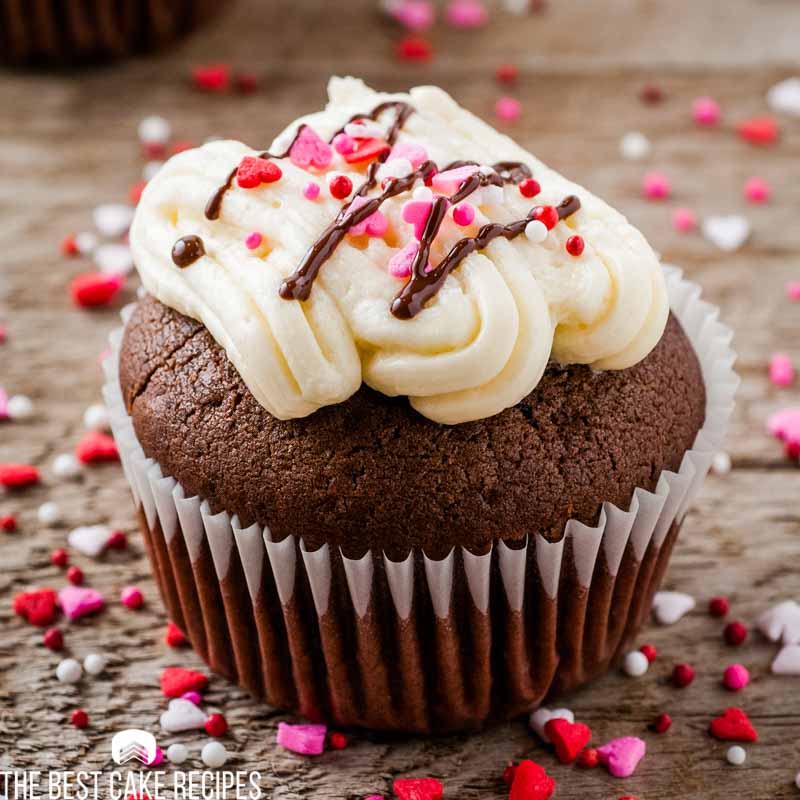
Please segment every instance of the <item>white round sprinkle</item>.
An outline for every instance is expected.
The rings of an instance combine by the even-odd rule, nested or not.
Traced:
[[[107,409],[104,404],[91,404],[85,411],[83,417],[83,423],[86,428],[90,430],[102,431],[108,429],[109,425],[109,417]]]
[[[643,133],[636,131],[632,131],[624,135],[620,142],[620,153],[622,157],[628,160],[640,160],[648,156],[651,151],[651,145],[649,140]]]
[[[728,749],[726,756],[727,761],[731,764],[737,766],[742,765],[746,759],[746,751],[741,746],[735,745]]]
[[[97,236],[91,232],[81,232],[75,236],[75,244],[81,254],[85,255],[91,253],[97,245],[98,241]]]
[[[535,244],[541,243],[546,239],[548,232],[546,225],[539,220],[532,220],[527,225],[525,229],[525,235],[529,241]]]
[[[530,0],[504,0],[504,7],[507,12],[517,15],[522,15],[528,13],[530,10]]]
[[[86,656],[83,663],[83,667],[87,673],[93,676],[97,676],[103,672],[106,666],[107,661],[105,657],[99,654],[93,653]]]
[[[37,511],[38,521],[44,525],[54,525],[60,521],[61,517],[61,513],[58,506],[55,502],[49,501],[40,505]]]
[[[60,682],[71,684],[76,683],[81,679],[82,673],[82,669],[80,664],[75,658],[68,658],[61,661],[56,668],[56,676]]]
[[[129,245],[122,243],[111,243],[101,245],[94,251],[93,256],[95,263],[101,272],[107,274],[127,274],[132,270],[134,264],[132,254]]]
[[[626,654],[623,664],[623,669],[625,673],[632,677],[642,677],[648,670],[649,666],[649,662],[646,656],[641,651],[632,651]]]
[[[227,762],[228,754],[223,744],[217,741],[209,741],[203,748],[201,752],[201,758],[204,764],[211,768],[220,768]]]
[[[118,203],[109,203],[96,206],[93,212],[94,225],[102,235],[108,238],[116,238],[126,234],[133,220],[134,208],[129,205]]]
[[[160,161],[150,161],[145,164],[142,171],[142,176],[145,181],[149,181],[153,179],[160,170],[164,162]]]
[[[171,128],[170,124],[165,118],[155,115],[143,118],[140,122],[137,129],[138,137],[142,143],[164,144],[169,141],[171,134]]]
[[[420,201],[427,202],[432,201],[433,197],[433,192],[429,187],[425,186],[420,186],[413,190],[413,199],[416,201]]]
[[[727,475],[731,470],[732,465],[730,456],[727,452],[721,451],[714,455],[712,462],[712,469],[715,474],[722,475]]]
[[[14,395],[7,400],[7,413],[12,420],[25,420],[30,418],[34,412],[34,407],[30,398],[24,395]]]
[[[52,470],[55,476],[61,478],[71,479],[80,475],[82,471],[81,465],[77,458],[72,453],[64,453],[55,457],[52,464]]]
[[[169,746],[167,750],[167,757],[170,762],[176,764],[182,764],[188,757],[188,750],[186,746],[180,743],[176,743]]]

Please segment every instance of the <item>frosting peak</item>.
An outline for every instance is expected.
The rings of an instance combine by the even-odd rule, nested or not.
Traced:
[[[131,230],[131,248],[145,288],[163,303],[203,322],[231,360],[258,401],[279,419],[300,417],[349,398],[363,381],[387,395],[406,395],[420,414],[450,425],[490,416],[516,404],[536,386],[550,358],[566,363],[586,363],[601,369],[624,369],[645,357],[660,339],[669,311],[659,261],[640,233],[605,203],[546,167],[527,152],[459,106],[442,90],[425,86],[397,95],[376,93],[356,79],[332,79],[326,110],[297,120],[262,154],[234,141],[216,141],[173,157],[145,188]]]

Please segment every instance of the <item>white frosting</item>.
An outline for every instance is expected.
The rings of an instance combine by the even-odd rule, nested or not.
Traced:
[[[386,395],[406,395],[421,415],[449,424],[488,417],[516,404],[537,385],[550,358],[565,363],[589,364],[599,369],[624,369],[643,359],[660,339],[668,313],[667,295],[659,261],[639,231],[601,200],[551,170],[508,138],[460,107],[438,87],[419,87],[406,94],[378,94],[356,79],[332,79],[328,108],[297,121],[273,142],[273,153],[285,147],[301,122],[327,139],[355,114],[367,113],[384,100],[405,100],[415,107],[397,141],[422,144],[440,167],[460,158],[488,165],[505,159],[527,162],[543,190],[534,200],[525,199],[514,185],[469,199],[481,203],[471,229],[458,228],[449,215],[432,249],[431,261],[436,265],[456,241],[489,221],[506,223],[524,218],[534,204],[558,204],[566,195],[577,194],[582,209],[552,229],[544,241],[498,239],[467,258],[450,275],[436,297],[412,320],[394,318],[389,305],[404,283],[386,270],[390,258],[413,239],[413,227],[402,221],[401,210],[410,193],[384,203],[382,210],[391,224],[385,238],[346,238],[320,271],[307,302],[281,299],[279,284],[296,269],[308,249],[342,207],[328,192],[324,175],[313,176],[284,159],[282,180],[253,189],[231,188],[224,197],[218,221],[204,217],[204,205],[243,156],[257,153],[236,141],[216,141],[172,157],[145,188],[130,232],[131,248],[145,288],[165,304],[202,322],[225,351],[258,401],[277,418],[297,418],[349,398],[363,381]],[[172,244],[189,233],[202,237],[206,254],[186,270],[171,261]],[[351,168],[337,155],[329,170],[349,174],[357,187],[363,180],[363,168]],[[585,239],[585,251],[577,258],[565,251],[565,240],[576,232]],[[318,201],[307,201],[301,192],[311,178],[323,187]],[[253,230],[264,234],[263,248],[250,251],[243,241]],[[390,110],[381,121],[387,126],[394,114]]]

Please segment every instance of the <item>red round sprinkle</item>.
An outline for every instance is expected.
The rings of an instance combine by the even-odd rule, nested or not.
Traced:
[[[153,160],[161,160],[165,158],[166,154],[166,147],[164,143],[155,141],[148,142],[144,142],[142,145],[143,152],[146,158]]]
[[[677,688],[683,688],[687,687],[693,682],[695,675],[694,669],[688,664],[679,664],[675,666],[672,675],[672,684]]]
[[[76,566],[71,566],[67,571],[66,576],[69,582],[74,585],[78,586],[82,585],[84,578],[84,574],[80,567]]]
[[[503,772],[502,778],[505,784],[510,787],[513,783],[516,771],[516,766],[512,764],[508,764],[505,768]]]
[[[649,663],[653,663],[657,656],[657,650],[654,645],[648,644],[644,644],[639,648],[640,652],[645,655]]]
[[[207,718],[204,725],[206,733],[210,736],[217,737],[223,736],[228,731],[228,725],[223,715],[218,713],[214,713]]]
[[[59,567],[63,567],[67,566],[69,558],[66,550],[62,548],[59,548],[51,552],[50,560],[53,565]]]
[[[587,748],[580,753],[576,762],[583,768],[595,768],[599,763],[599,756],[598,751],[594,748]]]
[[[251,72],[238,72],[235,77],[235,84],[238,91],[244,94],[249,94],[255,92],[258,88],[258,78],[256,74]]]
[[[411,62],[427,62],[432,58],[433,52],[431,44],[427,40],[420,37],[413,36],[409,36],[400,40],[396,46],[396,55],[401,60]]]
[[[6,532],[13,532],[17,530],[17,523],[16,518],[12,515],[6,515],[1,517],[0,518],[0,529]]]
[[[555,227],[559,220],[558,213],[555,207],[548,205],[543,206],[538,206],[533,210],[532,219],[540,221],[550,230]]]
[[[541,190],[540,184],[536,180],[529,178],[522,181],[519,185],[519,190],[522,195],[527,198],[531,198],[539,194]]]
[[[43,644],[49,649],[53,651],[59,651],[63,649],[64,641],[62,632],[57,628],[48,628],[43,635]]]
[[[86,728],[89,723],[89,718],[87,713],[82,709],[75,709],[71,715],[71,723],[77,728]]]
[[[727,597],[721,596],[712,598],[709,602],[709,612],[712,617],[722,617],[726,616],[729,610],[729,602]]]
[[[346,737],[343,733],[339,732],[334,732],[330,734],[329,741],[331,748],[337,750],[342,750],[346,748],[348,743]]]
[[[224,91],[228,87],[230,79],[230,67],[226,64],[212,64],[195,67],[192,72],[192,79],[195,86],[201,90],[210,91]]]
[[[498,66],[495,72],[495,77],[498,82],[508,84],[512,84],[516,82],[519,74],[519,70],[515,64],[508,63]]]
[[[663,90],[658,85],[652,84],[647,84],[640,90],[640,99],[647,104],[656,104],[662,102],[665,96]]]
[[[574,257],[580,256],[583,252],[585,247],[585,243],[582,237],[577,235],[573,235],[568,238],[565,245],[567,252]]]
[[[352,181],[345,175],[337,175],[330,181],[329,188],[331,195],[337,199],[342,200],[348,197],[352,191],[353,187]]]
[[[107,543],[108,548],[119,550],[124,550],[127,546],[127,538],[125,533],[120,530],[114,530],[109,536]]]
[[[742,644],[747,637],[748,631],[746,626],[741,621],[734,621],[726,625],[723,633],[725,641],[732,646],[737,646]]]
[[[74,256],[78,254],[79,250],[75,236],[70,234],[64,237],[60,244],[60,249],[63,255],[68,256]]]
[[[672,719],[668,713],[660,713],[655,719],[651,727],[657,733],[661,734],[666,732],[672,725]]]

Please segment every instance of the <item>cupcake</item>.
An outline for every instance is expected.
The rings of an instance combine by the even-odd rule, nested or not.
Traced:
[[[0,40],[3,46],[0,61],[16,65],[45,64],[74,65],[80,63],[105,60],[150,51],[184,35],[215,12],[220,4],[205,0],[133,0],[92,3],[78,0],[0,0]]]
[[[294,122],[265,152],[221,140],[173,157],[146,187],[129,238],[146,294],[126,315],[124,334],[115,337],[105,392],[154,571],[168,612],[209,665],[272,705],[340,725],[420,733],[475,729],[491,718],[511,717],[601,675],[624,653],[648,613],[686,512],[721,441],[735,388],[729,333],[678,270],[663,267],[641,234],[603,201],[556,173],[432,86],[384,95],[353,79],[333,79],[327,109]]]

